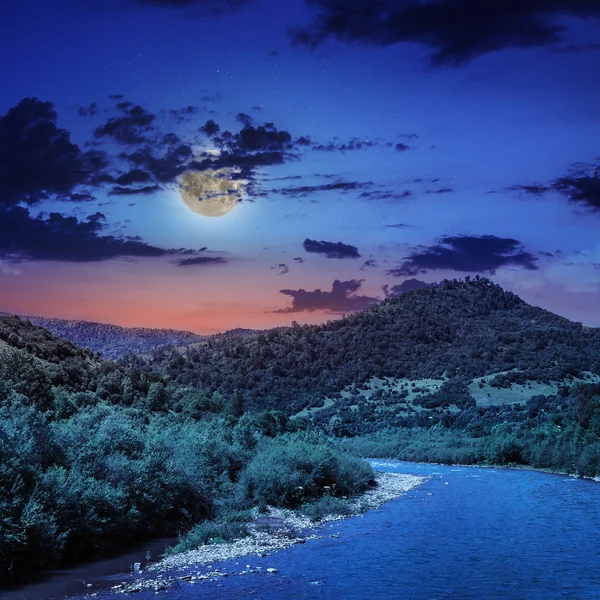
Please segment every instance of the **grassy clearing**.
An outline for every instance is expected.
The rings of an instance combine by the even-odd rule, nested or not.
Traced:
[[[468,386],[468,390],[475,400],[478,407],[484,407],[501,405],[506,404],[524,404],[531,398],[537,395],[553,395],[557,393],[558,389],[558,383],[550,385],[532,381],[528,381],[524,384],[517,384],[513,383],[510,388],[499,388],[490,386],[488,382],[494,377],[488,375],[487,377],[477,378]]]
[[[413,380],[405,378],[399,378],[387,377],[383,379],[374,377],[358,388],[358,392],[367,400],[371,397],[373,393],[379,390],[401,392],[405,389],[408,393],[404,400],[405,402],[411,404],[414,399],[423,394],[435,392],[444,383],[445,379],[434,379],[430,378]],[[347,397],[351,396],[351,392],[347,389],[341,392],[342,397]]]
[[[334,404],[334,400],[330,398],[326,397],[324,400],[323,406],[319,407],[306,408],[301,411],[294,416],[301,417],[310,418],[311,414],[318,412],[324,409],[328,408]]]
[[[382,378],[373,377],[364,384],[356,386],[348,386],[340,392],[342,400],[359,396],[366,402],[370,402],[373,395],[380,390],[387,392],[401,392],[406,391],[407,395],[400,400],[392,407],[387,408],[396,412],[398,407],[405,407],[405,415],[412,411],[419,412],[424,409],[418,405],[413,405],[413,401],[421,395],[436,392],[446,379],[412,379],[390,377]],[[322,406],[305,408],[294,416],[308,418],[325,409],[329,408],[338,402],[334,399],[326,397]],[[358,410],[358,404],[350,405],[351,410]]]
[[[419,400],[424,395],[437,392],[448,379],[435,379],[379,378],[375,377],[360,385],[351,385],[342,390],[339,399],[325,398],[322,406],[304,409],[295,416],[311,418],[326,409],[345,406],[355,413],[361,410],[359,403],[377,405],[377,410],[382,415],[391,414],[405,416],[416,413],[429,412],[428,408],[421,406]],[[535,396],[552,396],[558,393],[559,387],[564,385],[571,386],[577,383],[600,383],[600,375],[585,371],[580,378],[572,377],[559,381],[547,383],[531,380],[520,383],[513,383],[507,388],[497,387],[490,385],[496,377],[510,373],[510,371],[502,371],[473,379],[467,387],[469,393],[475,401],[478,407],[489,407],[507,405],[524,405]],[[402,396],[382,402],[381,392],[401,394]],[[445,410],[450,413],[460,412],[460,408],[449,406]],[[354,400],[351,405],[347,400]]]
[[[468,387],[470,393],[476,401],[477,405],[481,407],[497,406],[507,404],[524,404],[533,397],[539,395],[555,395],[561,385],[573,385],[577,383],[596,383],[600,380],[600,376],[590,372],[584,372],[582,378],[571,378],[567,380],[553,382],[546,384],[529,380],[522,384],[513,383],[510,388],[501,388],[493,387],[489,384],[499,373],[483,377],[475,378]]]

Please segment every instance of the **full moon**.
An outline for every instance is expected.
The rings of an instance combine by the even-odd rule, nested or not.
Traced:
[[[179,178],[179,188],[181,197],[185,204],[194,212],[206,217],[220,217],[230,212],[242,201],[244,189],[247,181],[238,177],[241,171],[235,168],[223,168],[219,169],[208,169],[204,171],[196,171],[190,170],[183,173]]]

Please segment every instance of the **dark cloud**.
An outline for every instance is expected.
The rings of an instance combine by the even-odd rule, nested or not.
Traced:
[[[494,273],[496,269],[507,266],[516,266],[531,270],[538,269],[536,257],[524,250],[523,246],[516,240],[508,238],[500,238],[492,235],[480,236],[459,235],[461,236],[447,236],[440,238],[439,243],[416,251],[403,260],[396,269],[392,269],[388,273],[398,277],[413,276],[433,270],[447,270],[461,272]]]
[[[514,185],[507,189],[514,191],[521,191],[536,196],[540,196],[552,191],[556,192],[567,198],[570,203],[580,205],[593,211],[600,211],[600,166],[581,164],[574,165],[569,174],[565,176],[557,178],[547,185],[536,184],[526,185]]]
[[[180,267],[202,266],[218,264],[225,264],[229,262],[226,258],[222,257],[212,256],[196,256],[198,257],[185,258],[175,261],[175,264]]]
[[[170,109],[168,112],[169,116],[173,119],[178,123],[188,121],[196,114],[200,111],[199,107],[191,105],[177,109]]]
[[[213,141],[220,153],[205,152],[187,164],[186,169],[202,171],[209,169],[218,169],[229,168],[237,171],[235,177],[248,181],[245,187],[247,196],[252,197],[267,195],[265,191],[259,189],[256,180],[256,170],[261,167],[281,165],[288,161],[298,159],[297,155],[293,152],[295,148],[290,133],[284,130],[278,130],[272,122],[257,126],[247,124],[236,134],[226,130],[212,136]]]
[[[172,132],[168,132],[170,133],[167,133],[162,136],[161,145],[169,146],[174,145],[180,144],[181,140],[178,135]]]
[[[439,177],[427,179],[420,177],[418,177],[411,180],[410,181],[414,183],[420,184],[427,183],[437,183],[441,180],[440,179]]]
[[[361,258],[357,247],[339,242],[318,241],[309,239],[308,238],[303,242],[303,246],[306,252],[322,254],[331,259],[352,259]]]
[[[83,221],[56,213],[51,213],[46,217],[32,217],[28,209],[20,207],[0,208],[0,255],[6,258],[19,261],[24,260],[82,262],[96,262],[122,257],[159,257],[172,255],[191,254],[191,250],[159,248],[145,243],[138,238],[127,237],[121,238],[104,234],[104,215],[96,213]]]
[[[433,65],[460,65],[487,53],[507,48],[551,46],[561,42],[566,29],[566,17],[588,19],[600,17],[600,3],[596,0],[446,0],[352,0],[307,0],[307,4],[315,9],[316,17],[308,27],[294,32],[294,43],[317,47],[328,38],[377,46],[388,46],[404,42],[421,44],[432,50],[431,61]]]
[[[120,186],[116,186],[111,189],[108,194],[110,196],[118,196],[141,195],[145,195],[153,193],[159,190],[160,186],[156,184],[152,185],[146,186],[139,188],[128,188]]]
[[[235,137],[233,148],[246,152],[261,151],[272,151],[283,150],[291,141],[291,135],[286,131],[277,129],[272,123],[268,123],[262,126],[255,127],[247,123],[244,127]]]
[[[134,105],[128,101],[123,101],[116,105],[122,114],[121,116],[111,118],[102,125],[97,127],[94,133],[95,138],[102,138],[106,137],[111,138],[122,144],[130,145],[143,143],[148,141],[150,135],[153,131],[152,124],[155,120],[156,116],[138,105]]]
[[[82,106],[78,107],[77,111],[80,116],[94,116],[99,113],[100,108],[97,102],[94,102],[87,106]]]
[[[165,184],[174,182],[177,177],[187,169],[187,163],[191,159],[193,154],[191,146],[182,142],[174,135],[174,140],[172,144],[162,148],[160,153],[153,146],[147,145],[142,146],[130,153],[121,154],[120,158],[127,160],[130,164],[135,165],[136,169],[142,169],[151,174],[158,183]]]
[[[600,166],[592,172],[581,171],[555,180],[552,184],[552,188],[568,198],[570,202],[582,205],[595,211],[600,211]]]
[[[378,266],[377,262],[375,259],[371,258],[369,260],[365,261],[359,270],[363,271],[367,268],[374,268]]]
[[[174,183],[181,174],[188,170],[204,171],[210,169],[230,168],[236,171],[234,177],[247,180],[246,192],[248,196],[259,196],[256,181],[256,168],[278,165],[298,158],[293,152],[295,147],[289,132],[278,129],[272,122],[255,126],[251,117],[245,113],[239,113],[236,119],[244,125],[237,133],[222,131],[217,123],[211,119],[198,129],[210,138],[219,153],[206,151],[194,157],[192,147],[173,133],[161,134],[157,131],[152,113],[139,106],[123,101],[118,105],[124,114],[102,126],[101,131],[118,137],[119,141],[128,141],[130,147],[119,155],[119,159],[128,163],[130,168],[143,170],[151,175],[153,183],[160,185]],[[196,112],[196,108],[192,106],[182,109],[187,116]]]
[[[403,152],[407,151],[411,149],[410,146],[407,145],[403,143],[397,143],[395,146],[395,150],[399,152]]]
[[[0,118],[0,204],[14,205],[20,202],[34,204],[52,196],[58,196],[67,200],[73,197],[76,187],[84,185],[94,185],[97,178],[108,165],[106,154],[95,150],[84,152],[75,144],[71,142],[69,132],[56,125],[57,115],[51,102],[43,102],[36,98],[25,98]]]
[[[354,181],[350,182],[342,181],[337,181],[337,182],[318,185],[311,185],[282,188],[273,190],[272,191],[279,194],[297,197],[305,197],[315,193],[327,191],[337,191],[343,193],[360,189],[373,185],[372,182],[358,182]]]
[[[152,178],[150,174],[146,172],[139,169],[134,169],[124,174],[123,174],[116,179],[116,183],[120,185],[128,185],[142,183],[146,183],[152,180]]]
[[[226,151],[222,151],[217,157],[208,153],[204,154],[200,159],[190,163],[189,168],[202,171],[207,169],[234,168],[239,168],[243,171],[239,178],[252,178],[254,175],[254,170],[259,167],[280,165],[284,163],[286,159],[284,153],[276,151],[248,153],[241,153]]]
[[[35,216],[18,203],[36,204],[50,197],[80,203],[95,199],[89,189],[110,184],[118,184],[108,193],[112,195],[128,195],[154,192],[159,188],[156,182],[165,171],[140,148],[135,153],[110,157],[107,153],[96,150],[83,151],[70,141],[69,132],[56,126],[57,115],[52,104],[33,98],[26,98],[0,118],[0,255],[10,260],[51,260],[73,262],[91,262],[123,257],[156,257],[174,255],[195,255],[191,250],[158,248],[134,237],[118,237],[106,231],[103,214],[97,213],[83,220],[53,212],[48,215]],[[144,122],[145,117],[136,122],[138,116],[148,114],[142,109],[138,110],[130,103],[121,101],[119,110],[123,112],[126,123],[110,121],[104,132],[117,140],[125,128]],[[183,151],[178,153],[167,145],[166,155],[158,158],[170,165],[177,158],[181,163]],[[116,177],[108,171],[117,169],[120,161],[128,161],[132,168]],[[143,187],[129,188],[134,185],[147,184]]]
[[[318,289],[313,291],[284,289],[279,292],[292,298],[292,306],[277,312],[289,313],[320,310],[333,313],[344,314],[363,310],[377,303],[380,299],[366,296],[357,296],[356,292],[361,288],[362,280],[352,280],[346,281],[334,280],[331,292],[325,292]]]
[[[518,191],[533,195],[540,196],[551,190],[551,188],[547,186],[537,185],[515,185],[507,188],[510,191]]]
[[[414,278],[406,280],[400,284],[392,286],[386,285],[388,284],[382,286],[382,290],[386,298],[403,293],[414,291],[428,287],[436,284],[429,284]]]
[[[447,187],[445,188],[431,189],[427,189],[425,193],[430,194],[442,194],[453,193],[455,190],[453,188]]]
[[[402,223],[399,223],[395,224],[391,224],[384,226],[387,228],[396,228],[401,229],[413,227],[413,226],[408,224]]]
[[[220,131],[220,127],[214,120],[210,119],[199,129],[208,136],[212,136],[216,134]]]
[[[288,265],[284,263],[280,263],[271,267],[270,270],[273,271],[277,272],[278,275],[284,275],[289,274],[290,270]]]
[[[172,184],[186,169],[193,156],[192,148],[173,132],[163,132],[158,129],[155,115],[144,108],[120,97],[116,106],[120,114],[109,119],[95,130],[94,135],[97,140],[113,140],[126,146],[125,150],[112,158],[112,168],[119,171],[125,162],[129,170],[113,177],[105,176],[99,183],[115,183],[119,185],[110,191],[110,195],[125,195],[150,193],[159,189],[164,185]],[[199,111],[197,107],[190,105],[182,108],[165,111],[165,113],[179,121],[189,119]],[[143,187],[135,189],[125,188],[133,184],[148,184]],[[219,129],[213,121],[213,126]]]
[[[300,263],[300,264],[304,262],[304,259],[301,257],[295,257],[293,260],[298,263]]]
[[[350,141],[342,143],[335,141],[330,142],[326,144],[314,144],[311,149],[314,151],[331,152],[341,152],[362,150],[377,146],[378,142],[375,141],[365,140],[358,138],[352,138]],[[310,142],[309,138],[302,137],[297,140],[302,145],[307,145],[306,142]]]
[[[448,186],[440,187],[440,178],[415,178],[404,182],[408,184],[415,184],[419,188],[409,193],[411,193],[440,195],[455,192],[454,188]]]
[[[366,200],[374,200],[393,201],[404,200],[411,197],[414,194],[409,190],[398,191],[384,190],[367,190],[369,191],[362,192],[359,197]]]
[[[298,180],[302,179],[302,175],[291,175],[287,176],[275,177],[271,178],[271,181],[281,181],[294,180]]]
[[[239,122],[243,123],[244,125],[251,126],[254,121],[253,117],[245,113],[241,112],[236,115],[236,120]]]
[[[75,203],[92,201],[97,199],[93,195],[87,192],[80,193],[74,193],[70,194],[66,197],[63,198]]]

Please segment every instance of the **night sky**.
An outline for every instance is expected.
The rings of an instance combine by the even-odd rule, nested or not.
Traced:
[[[366,307],[406,288],[408,280],[432,281],[483,274],[527,301],[586,324],[600,327],[600,0],[73,0],[22,0],[3,5],[0,27],[0,310],[32,315],[93,320],[131,326],[170,327],[209,333],[237,327],[261,328],[292,323],[318,323]]]

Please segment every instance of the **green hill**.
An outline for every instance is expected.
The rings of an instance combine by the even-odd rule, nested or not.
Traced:
[[[325,406],[328,415],[340,408],[364,404],[366,394],[383,404],[420,404],[455,404],[484,403],[491,388],[494,392],[493,404],[503,404],[501,394],[495,392],[518,384],[528,390],[556,392],[560,384],[594,380],[600,372],[600,329],[586,327],[529,304],[486,279],[476,278],[463,281],[452,281],[392,297],[365,311],[324,325],[280,328],[241,338],[208,339],[187,349],[156,350],[147,366],[181,385],[199,387],[209,394],[242,395],[246,409],[278,409],[290,415]],[[442,398],[430,398],[442,389]]]

